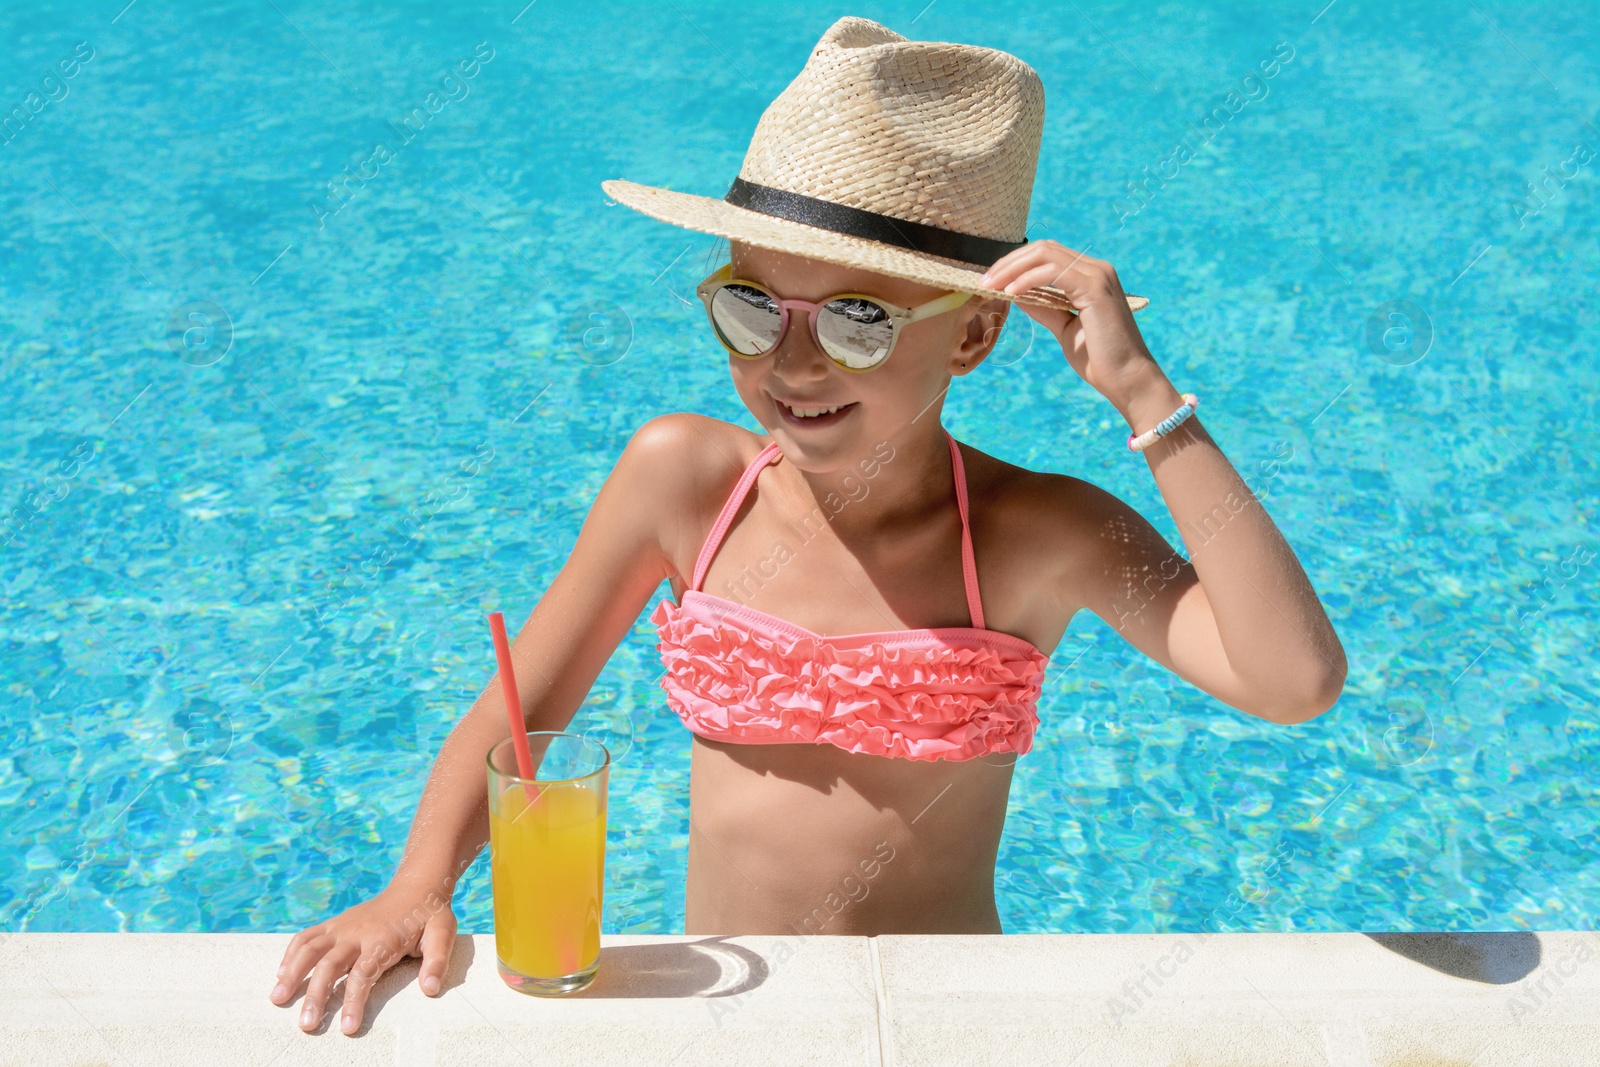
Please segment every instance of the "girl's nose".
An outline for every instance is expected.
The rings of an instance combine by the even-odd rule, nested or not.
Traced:
[[[809,324],[803,315],[797,314],[792,318],[787,332],[773,354],[772,372],[788,383],[815,382],[827,376],[831,359],[819,349],[811,335]]]

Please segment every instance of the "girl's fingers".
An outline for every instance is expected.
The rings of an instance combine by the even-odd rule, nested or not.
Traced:
[[[1055,241],[1046,239],[1026,245],[1005,255],[987,270],[985,277],[989,280],[983,284],[990,288],[1003,289],[1006,283],[1043,260],[1058,262],[1065,267],[1075,266],[1081,263],[1092,262],[1088,257]]]
[[[1025,247],[1007,254],[990,266],[980,280],[980,284],[992,289],[999,290],[1020,270],[1025,268],[1035,259],[1038,250],[1030,247]]]
[[[298,948],[308,937],[309,931],[303,930],[291,937],[285,948],[284,954],[276,974],[280,977],[286,972],[289,963]]]
[[[269,999],[281,1005],[291,999],[311,968],[324,953],[328,945],[320,934],[314,934],[310,929],[295,936],[291,941],[277,976],[277,982]]]
[[[1006,254],[989,267],[980,280],[980,284],[993,289],[999,289],[1020,270],[1026,267],[1035,260],[1040,251],[1038,247],[1030,245]]]
[[[310,1031],[320,1025],[333,984],[347,971],[351,961],[349,951],[336,949],[324,956],[321,962],[313,969],[309,986],[303,1003],[299,1021],[302,1030]]]
[[[997,277],[992,287],[1005,293],[1017,293],[1044,285],[1049,285],[1064,291],[1072,290],[1074,282],[1082,282],[1091,271],[1086,265],[1085,258],[1069,250],[1055,251],[1049,254],[1042,248],[1025,262],[1019,261]]]
[[[1032,268],[1021,273],[1004,287],[1004,291],[1015,294],[1033,288],[1043,286],[1051,286],[1062,288],[1060,281],[1070,274],[1070,270],[1054,262],[1048,262]]]
[[[425,994],[432,996],[438,995],[449,966],[450,957],[454,946],[457,921],[451,910],[446,908],[428,924],[421,937],[421,946],[423,961],[419,975],[419,983]]]
[[[344,986],[340,1031],[347,1035],[353,1034],[360,1026],[369,994],[374,984],[398,957],[389,947],[372,947],[365,951],[351,969]]]

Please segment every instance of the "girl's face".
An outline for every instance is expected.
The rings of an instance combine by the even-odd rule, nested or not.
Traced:
[[[847,467],[885,440],[893,440],[912,423],[936,427],[950,377],[971,371],[992,348],[1010,306],[1007,300],[974,298],[963,306],[901,327],[889,359],[865,373],[844,370],[817,347],[801,310],[792,308],[789,328],[774,351],[753,360],[727,356],[734,385],[747,408],[798,468],[818,473]],[[904,307],[915,307],[946,292],[920,283],[735,242],[731,242],[732,277],[757,281],[781,297],[817,301],[845,292],[869,294]],[[819,417],[802,417],[794,411],[839,406],[840,411]]]

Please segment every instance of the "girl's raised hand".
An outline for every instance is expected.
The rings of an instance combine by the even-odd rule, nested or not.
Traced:
[[[1154,362],[1135,324],[1119,280],[1111,264],[1079,253],[1049,239],[1033,241],[1003,256],[990,267],[979,284],[1012,294],[1040,286],[1050,286],[1064,293],[1080,311],[1076,313],[1018,303],[1018,308],[1043,326],[1058,340],[1071,367],[1091,386],[1118,405],[1134,390],[1138,376],[1152,369]]]

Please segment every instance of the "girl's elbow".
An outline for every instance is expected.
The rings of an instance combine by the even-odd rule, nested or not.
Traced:
[[[1332,709],[1342,694],[1346,676],[1344,668],[1340,666],[1334,671],[1308,673],[1307,677],[1314,679],[1314,684],[1295,693],[1276,692],[1253,708],[1243,709],[1261,719],[1280,725],[1297,725],[1315,718]]]
[[[1348,665],[1342,644],[1336,638],[1332,641],[1331,656],[1321,654],[1314,663],[1308,665],[1301,675],[1311,683],[1298,700],[1292,702],[1296,711],[1286,719],[1286,724],[1299,724],[1317,717],[1332,709],[1341,697],[1348,673]]]
[[[1318,717],[1334,707],[1342,694],[1346,678],[1346,672],[1342,666],[1335,671],[1320,676],[1320,683],[1308,695],[1290,704],[1289,709],[1272,717],[1272,721],[1285,725],[1297,725]]]
[[[1315,710],[1306,718],[1313,718],[1333,708],[1341,697],[1348,676],[1348,664],[1342,645],[1336,641],[1334,645],[1334,659],[1327,664],[1328,669],[1322,679],[1322,684],[1311,704]]]

